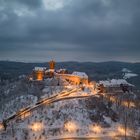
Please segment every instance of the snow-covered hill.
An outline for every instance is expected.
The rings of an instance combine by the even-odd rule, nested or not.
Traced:
[[[104,94],[98,95],[91,97],[83,99],[76,99],[64,100],[51,104],[45,104],[39,107],[27,114],[20,118],[17,118],[9,123],[8,124],[6,131],[0,132],[0,140],[12,140],[10,139],[19,140],[42,140],[51,139],[59,137],[80,136],[84,136],[103,137],[107,136],[109,137],[113,137],[116,135],[124,135],[125,131],[124,126],[127,125],[127,130],[126,134],[132,136],[137,135],[139,131],[139,127],[140,111],[136,108],[129,108],[126,106],[121,105],[120,101],[124,95],[119,95],[119,98],[115,99],[111,95],[109,100]],[[62,79],[59,86],[57,84],[57,79],[53,78],[51,79],[47,79],[44,83],[43,88],[41,88],[41,92],[40,96],[35,96],[38,94],[32,95],[28,95],[24,96],[22,95],[9,102],[5,104],[1,111],[1,120],[7,117],[11,114],[25,107],[34,105],[37,100],[48,97],[58,94],[63,91],[67,91],[70,89],[78,88],[78,86],[73,86],[68,83]],[[96,91],[95,87],[89,86],[80,91],[75,91],[77,92],[72,93],[72,96],[81,95],[81,96],[88,95],[95,95],[97,91]],[[128,122],[126,124],[126,117]]]
[[[134,73],[130,70],[126,68],[123,68],[122,70],[123,74],[123,78],[126,79],[127,79],[138,76],[138,74]]]

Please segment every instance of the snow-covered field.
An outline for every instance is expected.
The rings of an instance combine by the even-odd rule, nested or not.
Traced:
[[[32,112],[30,116],[29,116],[23,120],[19,121],[14,121],[10,123],[7,129],[6,134],[2,135],[1,134],[1,138],[5,140],[9,140],[12,137],[17,140],[27,140],[25,139],[32,140],[39,140],[59,138],[66,137],[83,137],[87,136],[94,137],[103,137],[107,136],[113,137],[116,135],[123,134],[124,130],[119,122],[113,122],[110,117],[103,116],[103,122],[95,122],[90,120],[88,111],[85,108],[84,100],[79,100],[75,99],[73,100],[65,101],[61,101],[53,104],[49,106],[45,105]],[[102,123],[105,122],[109,124],[109,127],[101,127],[101,123]],[[131,130],[127,130],[127,135],[131,135],[132,131]],[[96,113],[96,108],[94,111],[95,115]]]
[[[128,79],[129,78],[138,76],[138,74],[132,73],[125,73],[124,78],[124,79]]]
[[[33,104],[35,104],[37,101],[37,97],[32,95],[24,95],[26,96],[22,96],[18,97],[15,99],[9,102],[5,105],[3,105],[0,113],[0,120],[6,119],[7,117],[13,114],[21,109]]]
[[[122,71],[124,75],[123,76],[124,79],[127,79],[138,76],[138,74],[134,73],[130,70],[126,68],[123,68]]]
[[[118,116],[119,114],[122,118],[124,111],[121,110],[126,110],[125,114],[126,113],[134,113],[135,109],[128,110],[124,107],[119,106],[115,104],[109,106],[107,101],[104,101],[100,96],[96,96],[88,99],[76,99],[64,100],[51,104],[45,104],[37,108],[28,114],[25,115],[19,119],[18,118],[8,123],[7,130],[2,132],[1,131],[0,140],[42,140],[58,138],[71,137],[86,137],[84,136],[91,137],[108,137],[112,138],[117,135],[125,135],[125,130],[123,126],[123,119]],[[2,120],[13,113],[27,106],[35,104],[39,98],[30,94],[25,96],[21,96],[9,102],[3,107],[0,115]],[[43,94],[40,98],[44,98],[52,96],[58,94],[59,92],[66,91],[70,89],[78,88],[75,86],[69,85],[63,81],[63,84],[68,86],[55,86],[55,82],[57,83],[57,81],[54,81],[54,86],[48,86],[51,81],[46,81],[46,84],[42,90]],[[97,93],[94,87],[88,87],[81,91],[75,92],[70,96],[83,95],[94,95]],[[126,135],[131,136],[138,134],[138,127],[134,129],[127,127]],[[115,113],[117,116],[117,120],[115,121],[111,118]],[[140,114],[138,111],[137,115]]]

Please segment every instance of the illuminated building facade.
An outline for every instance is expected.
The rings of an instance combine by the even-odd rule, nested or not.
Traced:
[[[32,73],[33,79],[33,80],[42,81],[44,78],[44,72],[46,68],[44,67],[35,67],[33,70],[33,75]]]
[[[68,71],[65,69],[63,69],[55,70],[55,66],[56,62],[52,60],[49,63],[49,69],[48,69],[45,67],[36,67],[34,68],[32,73],[30,77],[29,78],[30,81],[42,81],[47,78],[51,78],[54,77],[58,78],[62,78],[68,81],[72,84],[78,85],[83,84],[88,84],[88,75],[87,77],[86,73],[82,72],[73,72],[72,74],[68,74]]]
[[[55,61],[51,60],[49,63],[50,70],[54,71],[55,67]]]

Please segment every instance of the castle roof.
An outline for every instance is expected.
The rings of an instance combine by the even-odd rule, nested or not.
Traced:
[[[88,75],[84,72],[79,72],[75,71],[71,74],[74,75],[78,76],[82,78],[88,79]]]
[[[104,80],[100,81],[99,80],[99,84],[102,84],[106,87],[111,87],[120,86],[120,84],[122,84],[130,86],[135,86],[129,83],[124,79],[113,79],[111,80],[106,80],[102,81]]]
[[[34,70],[37,71],[43,71],[47,68],[45,67],[35,67]]]

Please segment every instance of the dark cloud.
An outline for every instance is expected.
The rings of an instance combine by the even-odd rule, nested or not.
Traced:
[[[40,0],[11,0],[13,1],[7,0],[1,0],[1,3],[4,5],[9,6],[7,7],[12,8],[12,6],[14,6],[13,9],[19,6],[25,6],[31,9],[37,8],[41,6],[42,5],[42,1]]]
[[[20,60],[33,61],[45,61],[54,58],[60,61],[68,60],[87,61],[105,61],[110,60],[129,61],[133,62],[140,61],[139,55],[140,49],[140,27],[139,29],[140,21],[140,10],[139,8],[140,4],[140,0],[99,0],[54,0],[11,0],[1,0],[0,3],[0,59]],[[49,1],[55,2],[50,4]]]

